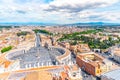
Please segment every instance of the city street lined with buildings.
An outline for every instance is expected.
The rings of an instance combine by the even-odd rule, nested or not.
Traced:
[[[18,43],[14,45],[10,44],[6,46],[12,46],[12,49],[8,51],[1,53],[0,58],[0,79],[7,80],[34,80],[34,76],[36,76],[36,80],[40,80],[38,79],[44,80],[45,75],[46,77],[47,75],[46,80],[106,80],[104,79],[111,80],[115,78],[113,77],[109,78],[109,74],[113,74],[115,72],[120,69],[120,63],[119,65],[120,60],[120,56],[119,55],[120,49],[119,45],[115,45],[109,48],[103,49],[97,49],[93,48],[93,44],[85,42],[83,41],[88,41],[93,39],[94,37],[96,42],[100,40],[104,42],[108,40],[108,42],[111,41],[111,37],[114,38],[114,35],[109,38],[104,38],[109,36],[105,35],[104,36],[100,29],[99,32],[97,29],[91,30],[91,28],[88,28],[78,29],[79,31],[75,34],[73,29],[77,30],[76,29],[71,27],[69,28],[73,30],[71,32],[67,31],[66,32],[66,33],[70,33],[72,34],[67,34],[55,33],[47,31],[47,30],[51,28],[43,27],[31,27],[28,29],[26,27],[22,27],[18,28],[12,28],[8,30],[4,29],[2,30],[4,34],[8,33],[14,35],[15,38],[11,38],[11,37],[8,39],[14,39],[16,40],[14,41]],[[96,34],[100,36],[97,39],[95,36]],[[13,34],[12,30],[16,30],[17,31]],[[94,46],[100,46],[94,43]],[[106,33],[109,29],[105,29]],[[60,28],[60,29],[64,29],[65,28]],[[5,40],[7,39],[3,39],[3,41]],[[69,30],[67,26],[67,29]]]

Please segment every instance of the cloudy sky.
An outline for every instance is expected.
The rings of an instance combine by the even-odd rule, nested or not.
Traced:
[[[85,22],[107,22],[120,23],[120,0],[0,0],[0,21],[1,23],[6,22],[34,22],[51,23],[57,23],[61,24],[68,23]]]

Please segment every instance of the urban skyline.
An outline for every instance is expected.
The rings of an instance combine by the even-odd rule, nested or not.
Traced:
[[[120,0],[0,0],[0,80],[120,80],[120,8],[119,10],[120,4]]]

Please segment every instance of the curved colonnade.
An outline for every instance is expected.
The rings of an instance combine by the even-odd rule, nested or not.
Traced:
[[[60,65],[64,65],[68,64],[67,65],[71,63],[71,52],[68,50],[64,48],[60,47],[52,47],[49,49],[47,49],[43,47],[41,48],[36,49],[35,47],[27,51],[23,50],[19,50],[14,52],[12,52],[6,55],[6,58],[9,60],[19,60],[20,69],[33,68],[45,66]],[[42,53],[40,52],[42,49],[42,48],[44,49],[42,50],[46,50],[45,52],[47,53]],[[39,52],[38,54],[37,50],[41,50]]]

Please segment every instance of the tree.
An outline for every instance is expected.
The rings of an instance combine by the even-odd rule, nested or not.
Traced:
[[[31,33],[26,31],[22,31],[18,33],[17,32],[17,36],[21,36],[22,34],[24,36],[28,34],[29,33]]]
[[[1,53],[3,53],[8,51],[12,49],[12,46],[10,46],[3,48],[1,51]]]

